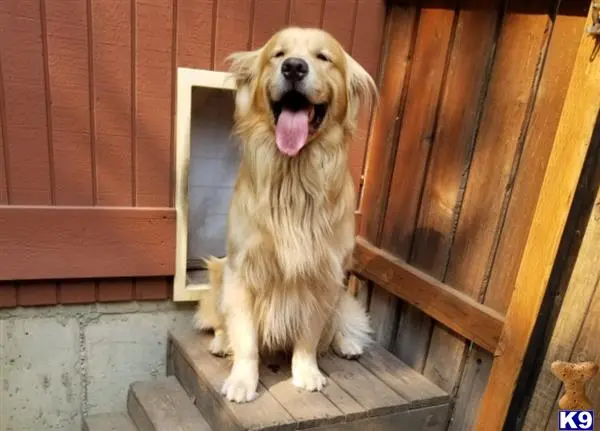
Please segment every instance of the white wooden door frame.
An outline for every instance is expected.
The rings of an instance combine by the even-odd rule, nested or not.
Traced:
[[[176,106],[175,154],[175,189],[176,225],[176,256],[173,295],[173,300],[178,302],[199,300],[203,292],[208,289],[208,285],[198,284],[188,284],[187,279],[188,224],[188,180],[190,160],[192,92],[193,87],[199,87],[235,91],[235,81],[230,73],[206,70],[186,68],[177,68]]]

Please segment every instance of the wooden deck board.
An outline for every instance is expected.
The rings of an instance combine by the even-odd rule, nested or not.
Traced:
[[[359,358],[359,362],[367,369],[381,380],[388,386],[410,403],[411,408],[422,407],[449,402],[449,395],[422,375],[417,372],[396,358],[393,354],[378,346],[372,346]]]
[[[367,418],[348,423],[331,425],[315,429],[314,431],[382,431],[386,430],[401,431],[446,431],[448,412],[447,404],[422,408],[371,418]]]
[[[210,427],[206,421],[174,377],[168,377],[155,380],[141,381],[134,382],[130,387],[127,402],[127,406],[129,414],[139,431],[157,431],[161,430],[178,431],[211,431]]]
[[[367,410],[369,416],[385,414],[407,409],[408,402],[392,390],[364,367],[357,361],[351,361],[340,358],[332,353],[328,353],[318,361],[321,369],[338,385]]]
[[[376,430],[391,426],[401,431],[440,430],[439,424],[446,422],[449,407],[447,394],[389,353],[383,352],[377,346],[358,361],[342,359],[330,352],[319,359],[319,366],[328,377],[328,383],[321,392],[308,392],[294,387],[291,381],[290,358],[281,356],[261,358],[259,393],[258,398],[251,403],[239,404],[227,402],[220,393],[221,386],[229,372],[231,361],[211,355],[207,349],[211,336],[190,330],[170,332],[169,343],[168,374],[174,374],[188,393],[194,397],[196,405],[213,429],[226,430],[347,429]]]
[[[283,408],[263,385],[259,385],[258,392],[258,398],[251,403],[245,403],[239,404],[227,402],[220,394],[220,389],[229,372],[229,358],[218,358],[209,353],[208,348],[210,336],[189,331],[175,336],[171,335],[171,340],[189,363],[198,379],[205,381],[204,389],[209,391],[212,396],[217,400],[220,408],[225,409],[241,429],[275,429],[279,430],[294,429],[296,421]],[[181,384],[186,388],[186,381]]]
[[[325,423],[332,423],[344,421],[345,414],[329,399],[323,394],[319,392],[311,392],[295,387],[291,381],[292,376],[288,358],[270,358],[261,362],[259,373],[260,373],[260,381],[284,408],[303,428],[310,428]],[[328,383],[335,385],[334,381]],[[360,406],[360,410],[364,410]]]

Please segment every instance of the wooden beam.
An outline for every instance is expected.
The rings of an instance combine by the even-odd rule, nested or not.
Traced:
[[[174,274],[175,250],[175,209],[169,208],[113,207],[43,206],[12,206],[0,206],[0,226],[5,227],[0,236],[0,280],[16,280],[164,276]]]
[[[395,295],[415,306],[436,320],[491,352],[495,351],[504,322],[503,317],[494,310],[479,303],[470,297],[451,287],[420,271],[398,258],[374,246],[365,239],[358,237],[354,255],[354,272],[358,275],[373,281]]]
[[[600,109],[600,56],[593,55],[597,40],[584,33],[576,56],[574,68],[537,204],[508,311],[505,324],[485,392],[481,402],[476,425],[477,430],[502,430],[531,334],[538,316],[575,192]],[[591,23],[591,8],[586,23],[586,29]]]
[[[569,361],[582,359],[573,354],[576,345],[580,344],[586,322],[597,319],[599,314],[592,314],[594,297],[598,298],[596,302],[600,306],[600,287],[597,282],[600,278],[600,191],[598,191],[577,256],[560,309],[536,384],[534,393],[527,409],[526,417],[523,426],[523,431],[535,431],[545,424],[553,422],[556,418],[552,417],[556,408],[556,401],[562,384],[551,371],[551,365],[555,360]],[[585,360],[591,360],[595,359],[600,363],[600,348],[596,358],[590,355],[590,350],[586,348]],[[596,176],[600,182],[600,165]],[[546,426],[542,429],[557,429],[557,427]],[[593,342],[597,345],[597,336]],[[598,401],[600,406],[600,395]]]

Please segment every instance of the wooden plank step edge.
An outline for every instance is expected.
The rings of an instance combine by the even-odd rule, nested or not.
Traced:
[[[297,421],[300,428],[325,426],[329,423],[352,421],[367,416],[372,417],[420,408],[445,404],[449,402],[448,394],[387,351],[373,345],[359,361],[349,361],[330,354],[319,360],[320,368],[329,376],[329,383],[321,393],[296,393],[289,380],[289,364],[265,361],[261,365],[261,383],[259,391],[264,391],[259,398],[266,397],[291,417],[292,424]],[[227,426],[221,422],[226,415],[234,430],[276,425],[275,429],[289,425],[281,423],[268,425],[270,420],[258,427],[256,419],[263,418],[250,408],[252,419],[245,415],[241,409],[246,410],[255,403],[239,405],[227,403],[219,393],[220,385],[228,373],[229,364],[224,365],[224,361],[209,354],[207,350],[210,335],[190,331],[169,332],[169,349],[168,374],[175,374],[187,391],[198,398],[196,403],[213,428],[220,429]],[[212,410],[220,412],[225,409],[228,415],[216,414]],[[263,411],[265,406],[258,404],[255,409]],[[277,368],[270,369],[275,364]]]
[[[447,427],[449,412],[449,404],[438,405],[391,413],[387,415],[362,418],[349,423],[337,424],[333,424],[316,428],[311,428],[310,431],[382,431],[386,430],[401,431],[446,431]]]
[[[363,366],[403,398],[409,402],[409,409],[419,408],[448,403],[450,400],[450,395],[432,382],[426,377],[415,370],[388,351],[380,346],[374,344],[366,348],[364,354],[357,359]]]
[[[129,391],[127,401],[127,406],[129,414],[139,431],[211,431],[212,429],[174,376],[153,380],[132,382]]]
[[[301,429],[325,426],[336,423],[346,423],[360,418],[385,415],[395,412],[408,410],[409,403],[356,361],[349,361],[331,354],[329,359],[320,359],[321,369],[329,378],[329,384],[320,392],[308,392],[294,387],[290,381],[291,374],[288,361],[284,364],[275,364],[268,361],[261,364],[261,373],[258,399],[251,403],[242,405],[226,402],[218,391],[229,371],[224,359],[215,358],[206,350],[211,336],[190,331],[170,333],[168,373],[176,375],[187,390],[198,397],[197,404],[208,404],[206,392],[212,392],[211,405],[204,407],[198,406],[214,429],[220,429],[227,426],[219,422],[225,415],[217,415],[212,411],[225,409],[232,422],[236,422],[241,429],[264,429],[271,426],[275,422],[279,430],[283,425]],[[292,420],[289,424],[273,421],[272,410],[282,409]],[[278,409],[265,409],[266,403]],[[277,371],[269,370],[269,366],[277,366]],[[207,388],[203,383],[208,380],[211,381]]]
[[[297,420],[300,428],[312,428],[328,424],[346,422],[349,418],[366,413],[362,407],[331,380],[320,392],[311,392],[299,389],[291,384],[291,366],[289,358],[276,355],[268,357],[262,356],[259,371],[260,381],[269,391],[288,413]]]
[[[409,410],[409,402],[403,398],[357,361],[344,359],[330,351],[318,359],[319,368],[328,376],[330,382],[333,382],[342,389],[361,405],[367,411],[367,416],[371,417],[385,415],[396,412]]]
[[[196,332],[174,334],[171,330],[168,335],[168,345],[167,374],[176,376],[180,383],[187,392],[195,397],[195,404],[210,425],[216,430],[242,430],[281,431],[294,430],[298,427],[295,419],[277,402],[269,391],[260,383],[258,390],[258,398],[251,403],[236,404],[227,402],[220,393],[220,387],[229,372],[222,369],[219,359],[204,351],[202,347],[202,336]],[[192,347],[198,351],[192,351],[184,345],[187,337],[198,337]],[[199,355],[203,358],[202,371],[197,368],[194,357]]]
[[[104,413],[84,417],[82,423],[82,431],[138,431],[132,420],[127,413]]]

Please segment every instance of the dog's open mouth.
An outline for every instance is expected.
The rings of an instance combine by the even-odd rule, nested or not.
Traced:
[[[303,95],[296,91],[290,91],[284,95],[280,101],[271,104],[276,126],[276,139],[278,148],[285,154],[291,156],[295,156],[304,146],[308,140],[309,136],[313,135],[317,132],[323,121],[327,112],[327,104],[313,104]]]

